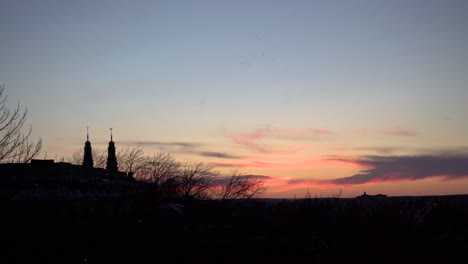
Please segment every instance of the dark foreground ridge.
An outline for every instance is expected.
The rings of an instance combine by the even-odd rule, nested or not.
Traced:
[[[171,203],[157,200],[150,194],[143,192],[130,192],[117,198],[87,199],[7,199],[4,195],[1,204],[2,215],[0,219],[2,247],[2,263],[455,263],[457,259],[465,259],[468,248],[468,196],[364,198],[344,199],[305,199],[291,200],[273,199],[190,201]]]

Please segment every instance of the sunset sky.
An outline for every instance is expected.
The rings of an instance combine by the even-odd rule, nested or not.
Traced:
[[[17,102],[29,109],[28,122],[33,128],[33,138],[42,137],[44,146],[40,157],[60,159],[83,147],[88,125],[93,146],[104,150],[109,139],[109,127],[113,128],[117,148],[140,146],[149,156],[158,151],[171,152],[179,160],[193,160],[216,164],[219,171],[225,173],[235,170],[251,175],[262,175],[270,187],[266,197],[303,197],[308,189],[313,196],[326,197],[342,189],[342,197],[353,197],[365,191],[370,194],[407,195],[459,194],[468,192],[468,1],[198,1],[2,1],[0,5],[0,83],[4,83],[9,103],[13,108]]]

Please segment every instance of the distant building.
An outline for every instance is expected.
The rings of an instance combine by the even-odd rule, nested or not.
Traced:
[[[356,199],[384,199],[388,197],[387,195],[381,194],[373,195],[369,195],[365,192],[361,195],[356,197]]]
[[[106,166],[106,170],[108,174],[109,177],[112,178],[116,176],[118,172],[118,166],[115,151],[115,145],[113,141],[112,132],[112,128],[111,130],[111,139],[109,143],[108,150],[108,156]]]
[[[368,195],[365,191],[362,195],[356,197],[357,202],[361,205],[364,206],[374,206],[378,204],[386,203],[390,200],[388,200],[388,196],[383,194],[372,195]]]
[[[34,159],[29,163],[12,163],[0,164],[0,195],[4,195],[9,192],[17,191],[39,186],[46,189],[55,188],[74,188],[77,186],[92,186],[101,185],[124,186],[132,180],[133,176],[119,171],[115,151],[115,144],[112,138],[112,133],[108,149],[108,156],[106,169],[94,167],[91,143],[89,140],[89,133],[87,133],[87,139],[85,143],[83,161],[82,165],[76,165],[66,162],[56,162],[53,160],[42,160]]]
[[[89,131],[87,127],[87,140],[85,143],[84,151],[83,164],[82,162],[83,167],[88,168],[93,168],[93,160],[91,143],[89,140]]]

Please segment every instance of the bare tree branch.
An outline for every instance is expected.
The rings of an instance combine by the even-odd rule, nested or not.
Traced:
[[[264,193],[268,189],[264,185],[264,181],[258,177],[253,175],[247,175],[236,172],[238,171],[233,171],[229,177],[230,178],[222,178],[218,179],[220,187],[220,191],[218,197],[223,200],[236,199],[241,199],[239,198],[247,199],[259,196]]]
[[[42,147],[42,139],[40,139],[36,142],[30,142],[29,139],[32,132],[32,127],[29,128],[28,132],[24,133],[22,129],[25,124],[28,111],[27,109],[21,110],[19,103],[17,105],[13,110],[7,106],[7,97],[4,89],[4,85],[0,85],[0,162],[13,162],[26,163],[38,155]]]
[[[129,148],[123,149],[117,153],[117,160],[121,171],[123,171],[127,173],[129,172],[133,172],[134,174],[138,174],[138,173],[144,166],[144,152],[142,148],[138,147],[132,147],[134,148]]]
[[[182,164],[180,175],[178,176],[180,189],[180,193],[182,198],[186,199],[190,198],[201,199],[207,199],[211,198],[210,187],[214,186],[213,185],[214,179],[218,176],[218,172],[214,170],[214,165],[210,164],[199,163],[191,162],[186,162]]]

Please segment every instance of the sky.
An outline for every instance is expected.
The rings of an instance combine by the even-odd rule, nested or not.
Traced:
[[[221,173],[237,172],[262,176],[269,187],[266,197],[304,197],[307,191],[319,197],[330,197],[341,191],[343,197],[353,197],[362,193],[395,195],[440,195],[468,193],[468,103],[468,1],[357,1],[89,1],[18,1],[0,0],[0,83],[4,83],[10,106],[20,105],[28,108],[28,123],[33,129],[33,138],[43,138],[42,157],[61,159],[83,147],[88,126],[93,147],[105,149],[112,126],[117,148],[142,147],[148,156],[160,151],[173,153],[177,159],[213,163]]]

